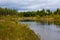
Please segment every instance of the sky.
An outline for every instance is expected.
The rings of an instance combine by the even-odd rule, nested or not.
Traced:
[[[44,8],[45,9],[56,10],[54,9],[60,8],[60,0],[0,0],[0,7],[4,8],[8,8],[17,9],[19,11],[31,11],[42,10]]]

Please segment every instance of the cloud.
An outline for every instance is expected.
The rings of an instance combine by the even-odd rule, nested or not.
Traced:
[[[51,10],[58,8],[60,8],[60,3],[59,5],[60,1],[60,0],[0,0],[0,7],[6,7],[16,9],[20,11],[29,11],[33,10],[32,11],[37,10],[44,9],[42,8],[47,9],[53,9]]]

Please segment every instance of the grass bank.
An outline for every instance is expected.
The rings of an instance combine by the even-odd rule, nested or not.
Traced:
[[[28,25],[19,23],[16,21],[11,20],[10,18],[5,18],[4,20],[4,16],[1,20],[0,18],[0,40],[40,40],[40,38],[36,35],[34,31],[29,28]]]

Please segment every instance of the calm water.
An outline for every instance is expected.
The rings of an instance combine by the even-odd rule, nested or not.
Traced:
[[[38,33],[36,34],[41,36],[41,40],[60,40],[60,28],[53,24],[47,25],[49,24],[43,24],[35,22],[22,22],[20,23],[27,24],[28,24],[31,29],[35,31],[35,33]]]

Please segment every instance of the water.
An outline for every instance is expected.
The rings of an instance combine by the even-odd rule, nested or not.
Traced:
[[[35,22],[22,22],[20,23],[27,24],[28,24],[31,29],[34,30],[34,31],[36,34],[41,36],[41,40],[60,40],[60,28],[53,24],[47,25],[49,24],[43,24]]]

